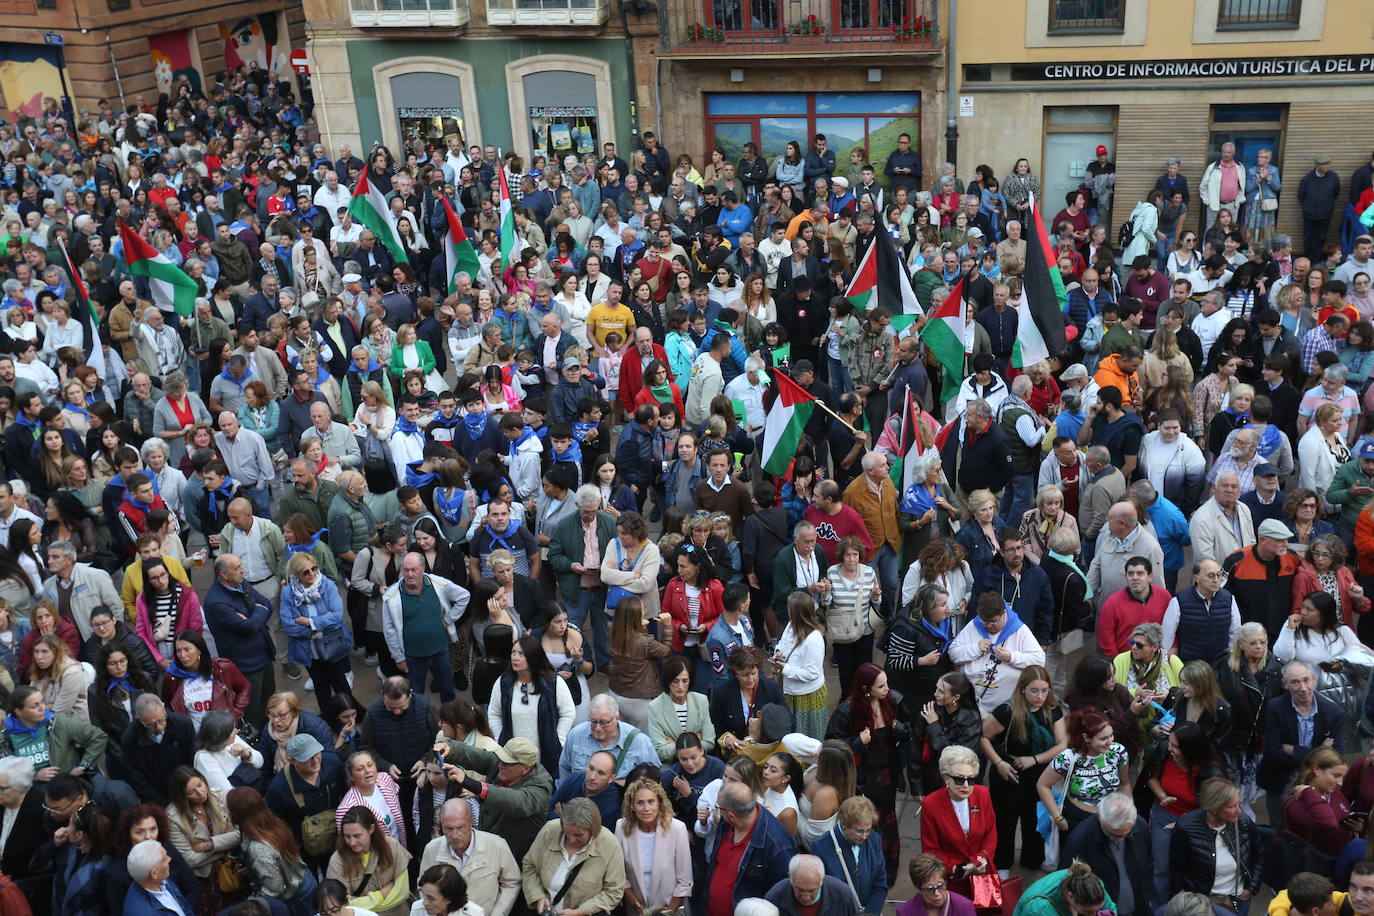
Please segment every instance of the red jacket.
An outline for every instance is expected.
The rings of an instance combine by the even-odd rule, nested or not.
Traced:
[[[27,682],[32,659],[34,645],[42,636],[37,629],[32,629],[20,643],[19,668],[12,673],[18,682]],[[78,629],[73,621],[59,615],[56,633],[67,646],[71,659],[79,659],[81,641]]]
[[[670,614],[674,631],[672,649],[680,653],[685,650],[684,637],[678,628],[689,624],[686,584],[681,578],[674,576],[665,588],[662,596],[661,611]],[[700,613],[698,625],[709,629],[723,612],[723,584],[718,580],[712,580],[702,592],[700,598]],[[704,644],[705,633],[697,641]]]
[[[126,493],[117,510],[124,535],[126,550],[130,558],[137,556],[136,543],[139,536],[147,530],[146,518],[149,511],[157,509],[166,509],[165,503],[160,495],[155,494],[147,511],[134,505],[126,488]]]
[[[1349,589],[1356,584],[1353,572],[1349,567],[1344,565],[1336,569],[1336,580],[1341,596],[1340,604],[1341,608],[1342,623],[1353,628],[1356,624],[1356,614],[1363,614],[1369,611],[1371,599],[1365,595],[1357,599],[1350,595]],[[1315,570],[1310,561],[1305,559],[1294,577],[1292,589],[1293,613],[1300,613],[1303,601],[1309,593],[1323,590]],[[1367,513],[1361,512],[1361,518]]]
[[[224,658],[215,658],[212,662],[212,691],[209,709],[204,711],[219,710],[232,711],[236,721],[242,718],[251,697],[251,685],[231,660]],[[174,711],[183,715],[188,715],[183,696],[185,682],[182,678],[168,677],[164,681],[163,698]]]
[[[632,412],[636,404],[635,399],[643,385],[643,368],[636,348],[632,344],[626,348],[621,364],[619,379],[619,398],[627,413]],[[652,343],[653,357],[663,364],[667,370],[667,381],[674,382],[675,378],[669,365],[666,352],[660,344]],[[680,419],[682,416],[682,405],[679,400],[678,406]]]
[[[997,841],[997,827],[989,790],[985,786],[976,785],[969,799],[969,830],[966,836],[955,813],[948,789],[940,788],[925,797],[920,813],[920,833],[921,851],[934,855],[943,862],[951,878],[956,866],[973,862],[978,857],[983,857],[992,869]]]

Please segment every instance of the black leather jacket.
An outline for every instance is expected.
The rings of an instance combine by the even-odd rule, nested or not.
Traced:
[[[1214,832],[1207,824],[1205,810],[1197,809],[1175,821],[1169,854],[1170,896],[1183,891],[1190,891],[1210,895],[1214,886],[1216,853]],[[1252,820],[1242,814],[1237,824],[1225,826],[1221,836],[1236,859],[1241,871],[1240,882],[1242,891],[1257,892],[1261,881],[1263,848],[1258,827]]]

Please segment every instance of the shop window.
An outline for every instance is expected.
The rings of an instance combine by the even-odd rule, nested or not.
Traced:
[[[881,175],[883,162],[896,147],[899,135],[910,134],[914,151],[920,152],[920,93],[896,92],[857,92],[853,93],[714,93],[706,95],[707,149],[719,145],[729,161],[739,160],[744,142],[755,141],[763,157],[771,161],[785,154],[788,141],[799,143],[803,156],[810,149],[815,133],[826,133],[829,150],[834,151],[838,165],[848,164],[851,151],[861,147],[867,161],[873,162]]]
[[[425,145],[445,149],[449,138],[456,137],[465,148],[467,135],[461,97],[461,82],[456,76],[437,73],[417,72],[391,76],[390,85],[400,129],[400,140],[404,148],[413,149],[415,140],[423,141]]]
[[[1080,33],[1122,33],[1124,29],[1126,0],[1050,0],[1048,30],[1049,34]]]
[[[1297,28],[1300,20],[1302,0],[1219,0],[1217,24],[1218,29],[1260,29],[1273,28],[1280,29]]]
[[[543,156],[552,163],[572,154],[580,158],[598,151],[602,140],[598,105],[586,103],[596,99],[595,77],[589,74],[563,70],[545,70],[522,77],[532,156]]]
[[[1284,104],[1263,105],[1231,105],[1213,106],[1210,113],[1209,138],[1207,163],[1219,159],[1221,147],[1224,143],[1234,143],[1236,147],[1236,159],[1248,167],[1255,165],[1257,152],[1261,149],[1270,149],[1274,166],[1282,167],[1282,151],[1288,106]],[[1197,168],[1199,175],[1202,167]]]

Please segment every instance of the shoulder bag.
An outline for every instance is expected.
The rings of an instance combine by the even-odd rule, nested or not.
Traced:
[[[336,830],[335,825],[336,809],[332,808],[316,813],[303,816],[301,826],[302,849],[308,855],[314,857],[323,857],[336,848]],[[287,786],[298,808],[305,809],[304,797],[296,787],[289,763],[284,775]]]
[[[605,607],[608,612],[615,610],[622,599],[627,596],[631,596],[637,594],[621,586],[613,585],[608,588]],[[617,570],[623,561],[623,553],[621,541],[617,537],[614,541],[617,558]],[[637,556],[629,571],[633,572],[638,566],[644,554],[646,548],[642,546],[640,552]]]

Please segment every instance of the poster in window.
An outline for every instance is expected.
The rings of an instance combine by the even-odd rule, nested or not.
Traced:
[[[593,151],[597,144],[597,106],[530,106],[530,113],[532,154],[559,158],[571,154],[584,155]]]

